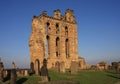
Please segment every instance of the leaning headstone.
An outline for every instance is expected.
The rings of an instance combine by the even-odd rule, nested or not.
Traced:
[[[10,84],[16,84],[16,69],[14,61],[12,64],[11,77]]]
[[[76,74],[78,71],[78,62],[74,61],[72,61],[71,64],[71,74]]]
[[[60,65],[60,72],[66,73],[65,72],[65,62],[61,62]]]
[[[0,60],[0,82],[3,82],[4,76],[3,78],[4,74],[4,67],[2,61],[1,63],[1,58]]]
[[[41,72],[42,82],[48,82],[48,73],[47,64],[47,60],[45,58],[43,61],[43,65],[41,69]]]

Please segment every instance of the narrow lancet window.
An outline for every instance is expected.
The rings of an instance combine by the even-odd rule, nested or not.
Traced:
[[[60,24],[56,23],[56,34],[60,33],[59,32],[59,25]]]
[[[65,30],[65,36],[68,37],[68,27],[66,25]]]
[[[46,33],[48,33],[48,31],[50,23],[48,21],[46,24]]]
[[[70,40],[66,39],[65,44],[65,48],[66,58],[69,58],[69,41]]]
[[[49,36],[47,36],[46,39],[46,57],[50,56],[49,55]]]
[[[56,40],[56,57],[59,57],[59,37],[57,37]]]

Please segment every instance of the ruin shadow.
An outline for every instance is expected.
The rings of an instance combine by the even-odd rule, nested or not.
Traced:
[[[10,72],[12,71],[8,70],[8,74],[7,75],[4,79],[3,81],[5,82],[9,80],[10,80],[11,73]]]
[[[10,80],[10,76],[6,76],[8,77],[5,77],[3,81],[5,82],[9,80]]]
[[[17,83],[15,84],[22,84],[29,79],[25,78],[21,78],[15,82]]]
[[[49,84],[81,84],[79,82],[67,81],[63,81],[65,80],[61,81],[63,80],[59,81],[54,81]]]
[[[115,76],[111,75],[106,75],[113,78],[120,79],[120,77]]]
[[[118,74],[117,71],[113,71],[105,70],[105,72],[113,74]]]

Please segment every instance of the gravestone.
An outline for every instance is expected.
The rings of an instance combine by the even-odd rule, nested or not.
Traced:
[[[29,75],[28,70],[25,70],[24,72],[24,76],[28,76]]]
[[[118,62],[117,67],[117,73],[120,73],[120,62]]]
[[[11,77],[10,84],[16,84],[16,71],[17,70],[13,69],[11,71]]]
[[[13,61],[12,64],[12,69],[16,69],[15,63]]]
[[[78,62],[74,61],[72,61],[71,64],[71,74],[76,74],[78,71]]]
[[[117,68],[117,62],[112,62],[111,65],[112,65],[112,69],[116,70]]]
[[[16,84],[16,76],[17,78],[16,73],[16,69],[14,61],[12,64],[11,77],[10,84]]]
[[[48,73],[47,64],[47,60],[45,58],[43,61],[43,66],[41,68],[41,72],[42,82],[48,82]]]
[[[65,72],[65,62],[61,62],[60,65],[60,72],[66,73]]]
[[[4,70],[4,78],[8,76],[8,71],[6,70]]]
[[[55,70],[58,72],[60,72],[60,63],[57,61],[55,64]]]
[[[3,82],[4,76],[3,78],[4,74],[4,67],[2,61],[1,63],[1,58],[0,60],[0,82]]]

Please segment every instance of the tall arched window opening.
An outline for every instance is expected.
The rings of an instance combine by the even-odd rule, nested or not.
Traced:
[[[50,23],[48,21],[46,24],[46,33],[48,33],[48,31]]]
[[[65,30],[65,36],[68,37],[68,27],[66,25]]]
[[[59,25],[60,24],[56,23],[56,34],[60,33],[59,32]]]
[[[46,36],[46,57],[50,56],[49,55],[49,38],[50,40],[49,36]]]
[[[56,57],[59,57],[59,37],[57,37],[56,40]]]
[[[65,48],[66,58],[69,58],[69,41],[70,40],[66,39],[65,44]]]

